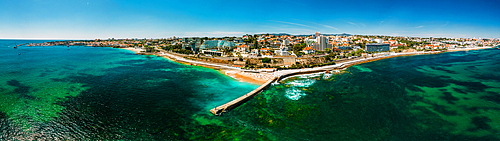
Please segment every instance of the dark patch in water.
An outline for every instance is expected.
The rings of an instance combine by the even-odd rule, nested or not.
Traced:
[[[436,70],[444,71],[451,74],[458,74],[456,72],[442,68],[443,67],[436,67],[432,66],[429,68]]]
[[[454,91],[458,93],[465,94],[466,94],[468,93],[463,90],[458,88],[453,88]]]
[[[469,113],[479,114],[478,111],[479,110],[489,111],[490,110],[500,111],[500,107],[479,107],[473,106],[475,107],[460,106],[460,107]]]
[[[491,129],[491,125],[490,127],[487,122],[491,122],[492,120],[487,117],[483,116],[476,116],[478,117],[474,117],[471,122],[473,124],[477,127],[473,128],[469,128],[468,130],[470,131],[485,130]]]
[[[500,80],[500,75],[492,74],[480,74],[472,76],[474,78],[484,80],[491,80],[496,81]]]
[[[429,76],[426,75],[419,78],[414,78],[408,81],[411,83],[408,85],[413,84],[419,86],[434,88],[446,87],[447,86],[450,84],[449,79],[451,77],[443,76],[437,76],[439,77]]]
[[[73,69],[77,66],[62,66],[63,69],[70,70],[75,70]]]
[[[475,66],[467,66],[467,69],[470,70],[476,70],[478,68]]]
[[[29,94],[31,87],[21,84],[19,81],[15,80],[6,81],[9,86],[18,87],[14,89],[14,93],[20,94],[19,95],[19,97],[22,98],[28,99],[32,100],[36,98],[30,95]]]
[[[459,100],[459,99],[451,95],[453,94],[449,92],[444,92],[443,95],[445,96],[440,96],[439,98],[447,101],[448,104],[455,104],[454,102]]]
[[[455,116],[459,114],[456,111],[448,110],[446,106],[440,105],[434,103],[430,104],[432,105],[432,107],[435,111],[448,116]]]
[[[42,73],[38,76],[40,77],[44,77],[48,74],[46,73]]]
[[[500,103],[500,93],[499,95],[498,93],[494,95],[482,96],[479,98],[486,100],[498,103],[499,105]]]
[[[455,84],[458,85],[467,87],[467,91],[473,92],[476,93],[483,92],[488,88],[492,88],[480,82],[466,82],[460,81],[450,80],[450,82]]]

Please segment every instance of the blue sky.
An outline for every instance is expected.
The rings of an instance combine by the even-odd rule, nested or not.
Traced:
[[[240,36],[244,34],[269,33],[312,34],[317,31],[323,33],[343,33],[369,35],[383,35],[429,37],[451,37],[500,38],[500,0],[478,1],[436,0],[428,1],[424,0],[414,1],[396,0],[374,1],[364,1],[346,0],[336,1],[316,0],[298,1],[276,0],[272,1],[266,0],[243,1],[239,0],[216,0],[212,1],[204,0],[183,1],[175,0],[155,0],[151,1],[139,0],[135,1],[131,0],[1,0],[0,5],[0,39],[84,39],[107,38],[165,38],[173,36],[181,37],[200,36],[216,37],[227,36]]]

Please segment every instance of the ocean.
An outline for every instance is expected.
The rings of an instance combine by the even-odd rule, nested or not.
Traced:
[[[46,42],[41,40],[0,40],[0,140],[152,140],[500,140],[500,75],[497,71],[500,67],[500,50],[492,49],[452,52],[438,54],[396,57],[352,66],[328,78],[320,74],[304,75],[290,78],[272,86],[246,103],[220,116],[214,116],[208,111],[213,107],[230,101],[258,87],[257,85],[238,81],[214,70],[201,67],[182,65],[160,57],[141,55],[126,50],[102,47],[68,47],[64,46],[44,47],[28,47],[24,46],[14,49],[13,45],[28,42]]]

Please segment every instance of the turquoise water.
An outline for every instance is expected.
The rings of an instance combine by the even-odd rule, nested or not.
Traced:
[[[500,78],[498,61],[500,50],[494,49],[392,58],[353,66],[327,79],[318,74],[290,78],[270,88],[239,107],[220,116],[214,116],[207,111],[214,106],[223,104],[252,90],[259,86],[240,82],[210,69],[183,65],[159,57],[138,55],[126,50],[107,48],[79,47],[21,47],[13,49],[14,42],[22,43],[22,41],[0,40],[0,133],[0,140],[52,140],[56,139],[115,140],[500,140]],[[25,42],[43,42],[45,41],[23,41]]]
[[[100,139],[183,139],[186,132],[183,126],[199,116],[210,116],[209,109],[216,105],[220,105],[242,95],[241,92],[253,90],[257,85],[239,82],[216,71],[207,68],[186,66],[159,57],[137,55],[133,52],[125,50],[109,48],[79,47],[26,47],[12,48],[16,41],[19,45],[22,41],[0,40],[0,63],[1,67],[0,76],[0,140],[65,139],[77,139],[81,138]],[[44,42],[42,41],[24,41],[27,42]]]
[[[344,70],[341,74],[335,75],[328,79],[314,76],[307,78],[296,78],[287,80],[282,84],[272,87],[242,107],[232,111],[231,115],[240,116],[251,125],[255,125],[279,140],[323,140],[327,139],[342,140],[500,140],[500,72],[499,50],[495,49],[454,52],[430,55],[409,56],[393,58],[357,65]],[[303,95],[299,100],[288,95]]]

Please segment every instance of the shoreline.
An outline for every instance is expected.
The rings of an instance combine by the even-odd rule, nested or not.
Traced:
[[[129,47],[127,48],[118,48],[121,49],[132,51],[136,53],[136,54],[142,52],[140,51],[144,51],[142,49],[138,49]]]
[[[266,83],[266,81],[270,80],[279,75],[279,72],[298,71],[311,71],[325,69],[336,70],[340,70],[345,69],[351,66],[390,58],[404,56],[420,55],[427,54],[436,54],[448,52],[475,50],[494,48],[493,46],[489,47],[464,48],[456,49],[450,49],[446,51],[419,52],[414,52],[396,53],[386,56],[379,56],[355,60],[357,59],[350,60],[332,65],[320,67],[312,68],[299,69],[281,70],[271,73],[262,72],[256,73],[252,73],[244,72],[244,70],[238,68],[234,68],[217,64],[188,60],[167,52],[162,52],[162,54],[157,54],[157,55],[169,60],[186,65],[197,66],[213,69],[222,74],[230,77],[238,81],[243,82],[259,85]],[[142,49],[128,48],[119,48],[135,52],[137,54],[141,54]]]

